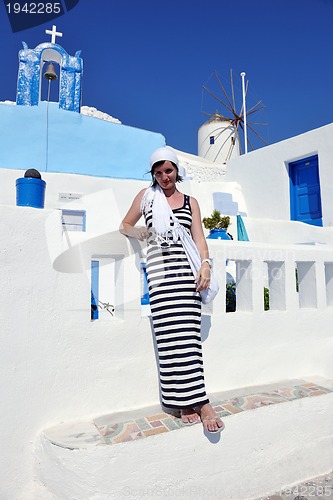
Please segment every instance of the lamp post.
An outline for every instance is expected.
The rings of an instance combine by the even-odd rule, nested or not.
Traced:
[[[245,155],[248,151],[247,142],[247,126],[246,107],[246,102],[245,83],[245,77],[246,73],[244,72],[243,71],[240,75],[242,79],[242,86],[243,102],[243,106],[244,126],[244,147]]]

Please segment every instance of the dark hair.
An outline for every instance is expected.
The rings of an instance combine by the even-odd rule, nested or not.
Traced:
[[[167,161],[170,161],[168,160],[162,160],[154,163],[151,168],[150,172],[152,179],[152,187],[155,187],[157,183],[156,179],[154,175],[154,170],[158,167],[162,165]],[[179,174],[179,170],[177,165],[173,162],[171,162],[174,167],[176,168],[177,174],[176,178],[176,182],[181,182],[183,181],[183,177],[180,175]]]

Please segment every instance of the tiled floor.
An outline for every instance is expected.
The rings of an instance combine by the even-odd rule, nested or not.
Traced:
[[[133,413],[118,415],[113,414],[100,416],[92,422],[78,422],[63,424],[46,430],[44,435],[53,443],[66,448],[84,448],[105,445],[111,445],[143,439],[151,436],[181,429],[184,425],[181,419],[169,414],[156,410],[144,409],[135,413],[135,419]],[[219,416],[223,418],[233,414],[266,406],[308,397],[315,397],[332,392],[332,387],[327,388],[312,382],[298,380],[284,385],[266,388],[261,392],[260,390],[244,395],[234,395],[222,400],[213,400],[211,404]]]
[[[247,395],[219,401],[213,401],[212,405],[216,412],[221,417],[225,417],[229,415],[265,406],[307,397],[312,397],[331,392],[329,389],[319,386],[314,383],[306,382],[300,385],[282,387],[271,391]],[[94,422],[106,444],[116,444],[121,442],[130,441],[141,439],[158,434],[180,429],[184,427],[181,419],[165,413],[161,413],[152,415],[129,421],[113,423],[106,423],[104,417],[104,424],[99,424],[98,418]]]

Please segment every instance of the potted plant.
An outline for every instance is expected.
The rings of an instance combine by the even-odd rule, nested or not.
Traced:
[[[210,217],[205,217],[202,221],[205,228],[211,230],[207,238],[216,239],[221,239],[228,240],[232,239],[227,232],[229,225],[231,225],[229,216],[222,216],[220,211],[214,209]]]

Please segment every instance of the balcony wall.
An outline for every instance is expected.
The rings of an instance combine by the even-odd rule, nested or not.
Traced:
[[[33,477],[32,455],[35,439],[40,430],[66,420],[139,408],[159,403],[158,376],[154,340],[149,317],[144,315],[140,303],[140,260],[144,254],[144,248],[115,231],[104,234],[80,233],[63,233],[60,211],[2,206],[0,221],[0,246],[2,265],[1,335],[2,357],[0,372],[2,380],[1,399],[6,402],[2,414],[2,443],[7,452],[1,459],[1,496],[9,499]],[[202,330],[206,383],[208,393],[315,375],[332,379],[333,254],[331,245],[271,245],[232,241],[228,242],[210,241],[209,246],[221,290],[212,306],[204,306]],[[115,316],[107,313],[97,321],[90,321],[90,263],[93,256],[113,257],[116,268],[112,286],[115,299]],[[226,314],[224,291],[227,261],[234,264],[237,284],[237,311]],[[270,290],[270,309],[265,312],[263,296],[264,285]],[[298,269],[298,292],[296,288],[295,269]]]

